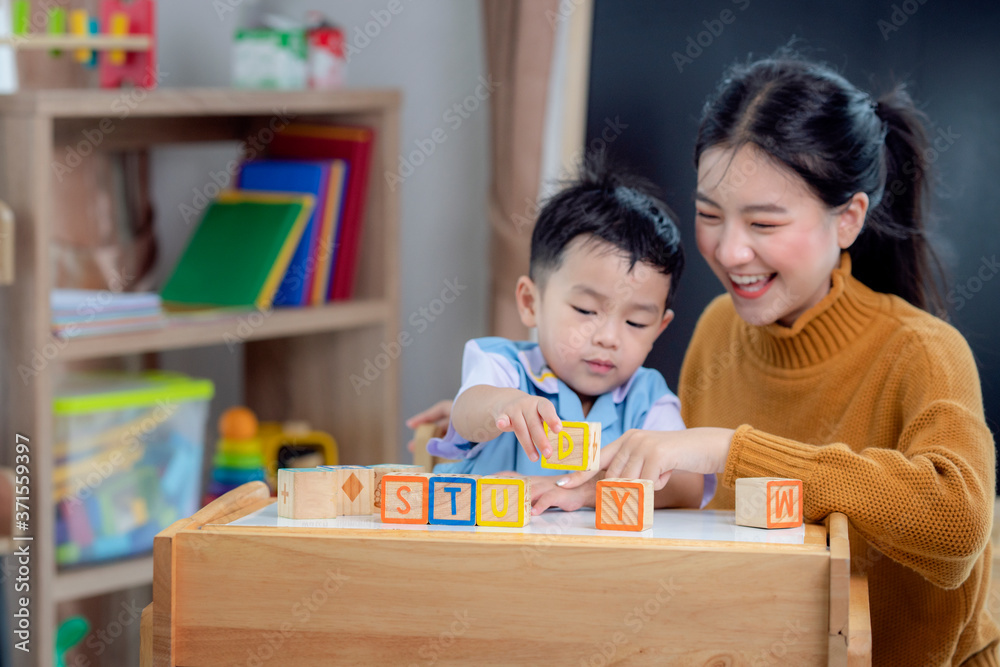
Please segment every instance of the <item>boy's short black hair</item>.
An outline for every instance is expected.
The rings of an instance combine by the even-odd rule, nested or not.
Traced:
[[[655,267],[662,273],[671,277],[665,308],[669,308],[684,266],[684,254],[675,214],[654,195],[655,189],[647,180],[607,166],[603,161],[590,159],[582,166],[580,176],[547,200],[541,210],[533,232],[531,244],[530,278],[542,287],[550,272],[559,268],[566,248],[572,240],[581,235],[591,235],[614,246],[630,259],[630,270],[640,261]]]

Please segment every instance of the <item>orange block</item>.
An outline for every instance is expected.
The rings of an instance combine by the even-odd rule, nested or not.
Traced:
[[[653,503],[654,489],[652,480],[616,478],[606,478],[597,482],[596,501],[596,528],[605,530],[628,531],[643,531],[653,527]]]
[[[394,474],[390,473],[384,475],[381,480],[381,518],[383,523],[417,524],[427,524],[429,517],[429,486],[431,474],[427,473],[405,474]]]

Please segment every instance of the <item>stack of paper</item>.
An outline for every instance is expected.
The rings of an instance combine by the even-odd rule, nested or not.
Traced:
[[[162,310],[160,297],[155,293],[125,293],[106,290],[54,289],[51,293],[50,302],[53,334],[64,338],[113,334],[164,327],[166,319]]]

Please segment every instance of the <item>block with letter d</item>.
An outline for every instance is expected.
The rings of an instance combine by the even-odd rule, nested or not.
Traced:
[[[417,524],[427,524],[429,516],[429,486],[432,475],[428,473],[400,474],[389,473],[383,476],[381,482],[381,518],[384,523]]]
[[[557,433],[550,432],[547,422],[544,426],[545,431],[553,450],[553,456],[549,458],[542,457],[541,464],[542,468],[565,470],[596,470],[600,468],[601,426],[600,422],[574,422],[564,421],[562,425],[562,430]]]
[[[474,526],[476,522],[477,475],[454,474],[450,475],[435,475],[430,478],[429,505],[430,509],[429,524]]]
[[[477,482],[476,524],[480,526],[515,527],[523,527],[529,523],[531,515],[531,505],[530,486],[527,479],[492,476],[482,476]]]
[[[742,478],[736,480],[735,489],[736,506],[735,511],[735,524],[744,526],[773,529],[798,527],[803,521],[803,503],[802,484],[800,480],[776,478]]]
[[[605,530],[628,531],[643,531],[653,527],[653,500],[654,490],[652,481],[643,479],[606,478],[597,482],[596,499],[596,528]]]

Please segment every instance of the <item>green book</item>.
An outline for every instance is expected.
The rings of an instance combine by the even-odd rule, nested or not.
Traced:
[[[167,282],[161,290],[161,298],[168,307],[255,307],[264,310],[269,308],[313,210],[315,197],[303,194],[225,191],[209,206]]]

